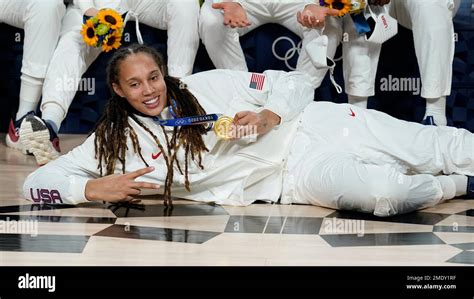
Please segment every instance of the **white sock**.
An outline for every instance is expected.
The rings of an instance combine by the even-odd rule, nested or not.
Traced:
[[[466,195],[467,191],[467,184],[468,180],[466,175],[443,175],[441,176],[436,176],[441,185],[443,191],[443,195],[442,200],[446,200],[451,199],[455,197]]]
[[[456,186],[456,197],[458,196],[462,196],[467,194],[467,189],[468,177],[464,175],[450,175],[449,177],[453,180]]]
[[[435,124],[441,126],[446,126],[447,124],[446,111],[446,97],[442,97],[433,99],[426,99],[426,110],[424,118],[428,116],[433,116]]]
[[[348,95],[348,100],[349,104],[351,104],[359,107],[362,108],[367,109],[368,97],[360,97],[356,96]]]
[[[47,102],[41,106],[42,115],[42,119],[46,121],[54,123],[54,124],[56,128],[53,127],[56,131],[57,134],[58,132],[61,124],[65,117],[65,113],[62,107],[58,104],[54,102]]]
[[[440,183],[443,193],[441,201],[445,201],[451,199],[453,199],[456,195],[456,185],[454,181],[450,176],[442,175],[440,176],[436,176],[437,179]]]
[[[26,114],[31,111],[35,111],[40,100],[42,92],[42,88],[44,79],[36,78],[30,76],[22,73],[21,78],[21,83],[19,99],[19,107],[18,111],[16,115],[16,120],[18,120]]]

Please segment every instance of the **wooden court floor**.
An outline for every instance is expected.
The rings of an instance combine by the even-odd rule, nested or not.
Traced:
[[[474,200],[455,200],[415,213],[388,218],[379,218],[369,215],[338,211],[312,206],[257,203],[247,207],[218,206],[182,200],[176,201],[173,210],[166,209],[161,200],[149,197],[142,199],[142,205],[126,206],[92,203],[75,206],[61,206],[35,205],[23,199],[22,186],[25,177],[37,167],[33,158],[5,147],[4,134],[0,134],[0,266],[10,265],[47,266],[70,265],[180,265],[187,266],[206,265],[257,266],[270,265],[379,266],[453,266],[474,265]],[[61,147],[65,153],[86,138],[82,135],[61,135]]]

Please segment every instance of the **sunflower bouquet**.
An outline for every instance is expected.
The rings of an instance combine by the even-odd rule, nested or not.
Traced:
[[[365,8],[367,4],[367,0],[319,0],[321,6],[323,6],[339,10],[340,11],[339,16],[343,16],[349,13],[350,14],[356,14],[362,12]]]
[[[124,28],[124,22],[122,16],[112,9],[102,9],[95,16],[86,19],[82,27],[81,34],[86,44],[92,47],[101,48],[103,52],[108,52],[113,49],[118,49],[121,45],[121,41]]]

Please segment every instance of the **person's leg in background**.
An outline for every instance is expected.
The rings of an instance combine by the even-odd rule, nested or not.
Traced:
[[[375,83],[377,68],[382,44],[371,43],[366,40],[365,34],[359,34],[356,30],[352,18],[348,16],[344,18],[344,30],[347,34],[348,40],[343,40],[343,70],[345,85],[345,91],[348,96],[348,103],[363,108],[367,108],[368,97],[375,95]]]
[[[421,96],[426,99],[426,110],[423,122],[425,124],[447,126],[446,111],[446,97],[450,95],[451,91],[452,75],[452,65],[454,57],[454,32],[452,19],[456,12],[456,8],[459,7],[459,0],[392,0],[391,7],[391,13],[399,22],[403,26],[413,31],[415,50],[419,65],[422,84]]]
[[[266,18],[270,15],[264,4],[261,4],[249,1],[240,1],[246,11],[248,21],[252,24],[243,28],[234,28],[224,25],[224,15],[221,10],[212,8],[213,0],[206,0],[202,6],[199,23],[199,30],[202,41],[205,46],[211,60],[216,68],[221,69],[229,69],[246,71],[248,70],[244,54],[240,44],[239,37],[264,24]]]
[[[199,2],[196,0],[183,0],[179,1],[165,0],[156,1],[152,0],[137,1],[129,1],[129,7],[138,17],[139,22],[158,29],[167,30],[168,39],[167,46],[168,59],[167,63],[169,76],[181,78],[192,74],[194,63],[199,45],[199,34],[198,30],[199,14]]]
[[[81,78],[91,64],[101,54],[100,49],[90,47],[86,45],[80,32],[83,24],[83,15],[80,9],[74,6],[69,6],[63,20],[62,28],[59,42],[52,59],[45,78],[43,90],[43,99],[41,104],[42,118],[34,117],[28,118],[22,125],[20,133],[23,137],[22,141],[26,148],[35,155],[38,164],[42,165],[56,158],[60,154],[59,141],[57,134],[78,89]]]
[[[19,133],[21,122],[27,114],[36,110],[41,97],[44,79],[53,54],[58,42],[59,35],[61,28],[61,21],[64,15],[66,9],[62,0],[20,0],[16,1],[0,0],[0,21],[12,26],[23,28],[25,33],[24,38],[21,82],[19,100],[19,108],[14,121],[10,122],[8,134],[6,136],[6,142],[7,146],[20,150],[26,155],[27,151],[21,143],[21,137]]]

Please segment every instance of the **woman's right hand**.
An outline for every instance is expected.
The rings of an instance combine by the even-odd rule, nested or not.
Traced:
[[[89,180],[86,184],[85,191],[85,196],[88,201],[102,201],[113,202],[130,201],[134,199],[134,197],[141,194],[141,189],[157,189],[161,186],[153,183],[139,182],[134,180],[150,172],[154,171],[154,167],[148,167],[126,174],[113,174],[101,178]]]
[[[297,21],[303,26],[312,29],[317,29],[321,28],[325,26],[325,18],[328,16],[338,16],[340,11],[339,10],[326,7],[322,7],[316,4],[310,4],[306,5],[303,11],[297,13]]]

